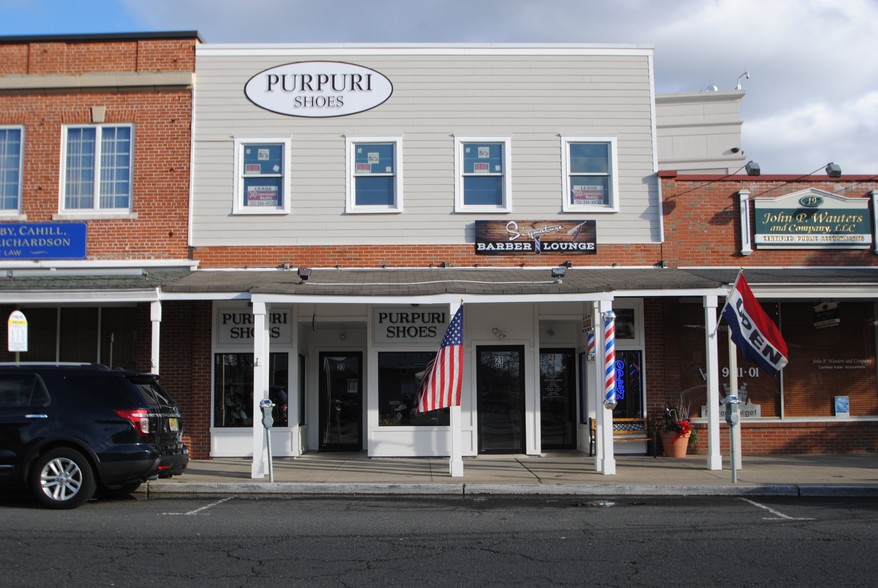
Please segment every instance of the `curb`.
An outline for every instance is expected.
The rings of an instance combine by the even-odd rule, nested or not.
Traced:
[[[241,483],[206,482],[202,483],[146,483],[139,492],[145,492],[148,498],[183,496],[249,495],[296,496],[373,496],[385,495],[436,496],[605,496],[790,496],[813,497],[878,497],[878,487],[874,486],[806,484],[710,485],[690,486],[630,484],[574,485],[494,484],[410,484],[334,483]]]

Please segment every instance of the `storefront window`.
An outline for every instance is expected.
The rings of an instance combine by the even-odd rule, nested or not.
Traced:
[[[135,354],[137,308],[133,306],[108,307],[42,307],[36,308],[20,307],[28,322],[28,351],[22,355],[21,360],[32,362],[69,362],[100,363],[111,367],[136,368]]]
[[[819,301],[781,304],[781,330],[790,350],[789,363],[783,370],[783,389],[784,417],[835,416],[835,396],[848,396],[851,416],[878,416],[878,380],[876,376],[876,344],[875,307],[873,303],[841,300],[831,313],[821,314]]]
[[[789,362],[780,375],[770,375],[737,352],[738,396],[744,418],[835,417],[835,397],[848,396],[851,416],[878,416],[878,378],[876,374],[876,358],[875,305],[870,302],[845,300],[838,302],[837,311],[829,321],[818,309],[819,301],[778,302],[761,300],[760,304],[769,316],[779,327],[789,349]],[[665,348],[679,350],[679,376],[665,378],[673,387],[669,392],[669,399],[675,400],[678,393],[692,416],[706,418],[706,367],[703,319],[704,310],[701,304],[680,303],[664,319],[681,325],[674,335],[666,333]],[[728,336],[724,321],[720,321],[718,336],[720,399],[729,393]]]
[[[426,413],[416,413],[419,386],[427,365],[434,357],[436,352],[384,352],[379,354],[378,365],[380,421],[380,426],[447,426],[450,421],[448,408]]]
[[[220,353],[215,355],[214,386],[214,427],[252,427],[253,421],[253,353]],[[288,427],[288,353],[271,353],[269,361],[269,397],[275,405],[273,412],[274,427]],[[261,414],[256,417],[261,420]]]

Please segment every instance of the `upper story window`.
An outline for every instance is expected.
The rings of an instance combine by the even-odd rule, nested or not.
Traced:
[[[509,163],[510,159],[510,140],[506,138],[455,138],[455,165],[457,172],[456,185],[455,212],[507,212],[511,210],[511,196]]]
[[[235,139],[235,158],[236,180],[235,197],[233,211],[237,214],[288,214],[290,210],[289,194],[290,152],[291,143],[289,139]]]
[[[0,127],[0,213],[19,213],[21,206],[21,191],[23,140],[23,129],[19,127]]]
[[[91,125],[65,127],[63,141],[64,148],[62,178],[63,184],[62,209],[66,211],[104,211],[109,212],[130,211],[132,198],[133,144],[133,128],[129,125]]]
[[[593,139],[562,137],[563,157],[563,171],[565,186],[565,196],[563,204],[563,212],[611,212],[618,211],[616,164],[616,138],[605,138]]]
[[[347,143],[347,189],[346,212],[351,213],[402,212],[402,169],[400,153],[402,149],[402,140],[398,138],[362,138],[354,139],[348,138]]]

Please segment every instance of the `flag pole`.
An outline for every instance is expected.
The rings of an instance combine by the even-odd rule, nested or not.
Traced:
[[[451,449],[449,459],[449,472],[452,477],[463,477],[464,471],[462,456],[462,424],[461,426],[462,416],[460,403],[455,403],[448,408],[450,412],[451,444]],[[450,315],[454,316],[459,308],[464,304],[462,298],[460,304],[450,309]]]

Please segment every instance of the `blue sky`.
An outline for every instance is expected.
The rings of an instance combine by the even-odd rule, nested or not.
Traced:
[[[749,71],[750,79],[741,80],[747,93],[742,106],[745,157],[758,162],[764,173],[812,173],[834,160],[845,173],[878,174],[878,37],[874,29],[878,20],[878,0],[369,0],[99,0],[0,0],[0,35],[62,34],[196,30],[207,43],[352,43],[363,42],[632,43],[655,47],[656,90],[663,93],[700,91],[712,85],[724,90],[734,88],[740,75]]]

